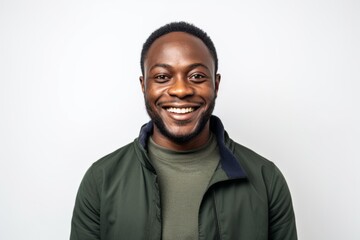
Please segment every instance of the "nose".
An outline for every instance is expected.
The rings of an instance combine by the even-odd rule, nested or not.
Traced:
[[[186,78],[179,77],[179,78],[174,79],[174,83],[169,87],[168,92],[169,95],[177,97],[181,99],[192,95],[194,94],[194,90]]]

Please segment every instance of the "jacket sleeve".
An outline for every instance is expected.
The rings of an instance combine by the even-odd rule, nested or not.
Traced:
[[[98,188],[91,167],[86,173],[80,185],[77,195],[72,219],[71,228],[70,240],[100,240],[100,201]]]
[[[297,240],[297,233],[293,208],[290,192],[285,179],[278,168],[274,166],[275,167],[273,176],[271,182],[269,196],[269,240]]]

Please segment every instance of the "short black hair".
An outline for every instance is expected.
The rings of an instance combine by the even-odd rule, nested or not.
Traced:
[[[142,73],[144,76],[144,62],[149,49],[154,42],[156,40],[160,37],[166,34],[174,32],[184,32],[194,36],[198,38],[205,44],[214,60],[215,68],[215,73],[217,73],[218,67],[218,60],[217,56],[216,49],[213,42],[206,32],[192,24],[182,21],[178,22],[172,22],[165,25],[152,32],[143,45],[142,49],[141,54],[140,64]]]

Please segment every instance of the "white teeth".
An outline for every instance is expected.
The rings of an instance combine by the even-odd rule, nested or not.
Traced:
[[[191,107],[189,108],[177,108],[172,107],[165,109],[169,112],[181,114],[193,112],[195,109]]]

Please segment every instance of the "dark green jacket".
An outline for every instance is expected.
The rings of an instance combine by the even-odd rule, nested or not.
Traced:
[[[289,190],[283,176],[275,165],[252,151],[232,141],[224,130],[221,121],[213,115],[210,126],[217,138],[221,158],[220,163],[212,178],[207,190],[203,197],[199,212],[199,240],[263,240],[267,239],[282,240],[293,240],[297,239],[295,219]],[[142,127],[139,137],[133,142],[106,156],[93,164],[84,176],[77,195],[72,221],[71,234],[70,240],[161,240],[161,205],[156,173],[148,158],[146,148],[147,140],[152,131],[152,123],[150,122]]]

